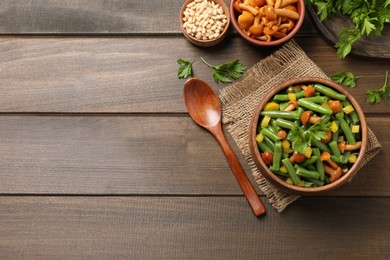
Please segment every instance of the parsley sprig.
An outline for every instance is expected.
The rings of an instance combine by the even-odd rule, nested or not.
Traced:
[[[329,116],[323,116],[319,123],[312,124],[307,130],[302,127],[298,127],[290,131],[290,132],[287,138],[291,141],[293,150],[301,153],[305,153],[306,149],[311,146],[312,140],[315,139],[319,141],[327,138],[326,132],[330,131],[330,127],[331,123],[329,122],[330,118]]]
[[[374,90],[367,90],[367,102],[371,104],[378,103],[379,103],[383,100],[386,100],[390,98],[390,87],[387,83],[388,77],[388,71],[386,71],[384,84],[381,88]]]
[[[200,57],[203,62],[213,71],[213,77],[217,83],[220,82],[224,83],[228,83],[232,82],[232,79],[236,79],[240,78],[243,74],[246,68],[245,64],[240,63],[238,59],[230,61],[227,62],[219,65],[212,65],[210,64],[201,57]]]
[[[363,0],[352,0],[348,1],[342,0],[305,0],[309,3],[315,4],[317,8],[317,13],[321,21],[327,20],[336,14],[344,15],[350,17],[354,25],[354,28],[343,28],[339,33],[340,40],[336,43],[337,53],[340,58],[344,58],[351,52],[353,43],[359,39],[364,35],[368,36],[373,34],[380,35],[386,23],[390,23],[390,0],[375,0],[371,1]]]
[[[355,88],[357,79],[364,77],[362,76],[356,76],[351,72],[335,72],[331,77],[331,79],[338,83],[348,87],[351,88]]]
[[[177,74],[178,78],[188,78],[186,77],[192,76],[192,65],[194,61],[190,62],[182,59],[178,59],[177,62],[179,65],[178,73]]]

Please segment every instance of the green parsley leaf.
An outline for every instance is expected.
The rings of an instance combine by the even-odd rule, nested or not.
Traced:
[[[367,90],[367,102],[371,104],[376,103],[380,103],[381,99],[381,95],[380,95],[379,91],[375,90]]]
[[[346,57],[352,50],[353,43],[364,35],[368,36],[373,34],[380,35],[384,28],[384,25],[390,23],[390,8],[389,10],[390,0],[374,0],[370,1],[364,0],[351,0],[347,1],[343,0],[305,0],[306,3],[310,3],[316,6],[316,12],[320,20],[324,21],[329,19],[335,15],[343,15],[350,18],[354,26],[351,28],[343,28],[339,33],[339,39],[335,46],[337,49],[337,53],[340,58]]]
[[[357,79],[362,78],[362,76],[356,76],[351,72],[337,72],[332,75],[331,74],[331,79],[336,82],[350,88],[355,88]]]
[[[386,71],[384,85],[380,88],[375,90],[371,89],[366,91],[367,97],[367,102],[371,104],[378,103],[382,102],[380,101],[388,100],[390,97],[390,87],[388,84],[387,86],[388,75],[388,71]]]
[[[182,59],[178,59],[177,62],[180,66],[177,74],[178,78],[186,78],[190,76],[192,76],[192,65],[194,61],[190,62]]]
[[[291,141],[292,149],[301,153],[304,153],[309,146],[310,148],[312,139],[315,139],[319,141],[327,138],[326,132],[330,131],[330,127],[331,123],[329,121],[331,116],[323,116],[319,123],[314,124],[307,129],[306,130],[301,127],[291,130],[287,138],[287,139]]]
[[[234,60],[218,65],[212,65],[207,62],[201,57],[202,61],[213,71],[213,77],[217,83],[220,82],[224,83],[228,83],[232,82],[232,79],[239,79],[243,74],[246,69],[246,67],[244,64],[240,63],[238,59]]]

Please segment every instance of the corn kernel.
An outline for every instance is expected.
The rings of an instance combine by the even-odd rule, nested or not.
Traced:
[[[352,105],[348,105],[344,107],[343,110],[345,114],[348,114],[354,111],[354,109]]]
[[[322,102],[322,107],[328,108],[331,109],[329,103],[328,102],[324,102],[323,104]]]
[[[293,182],[291,178],[287,178],[286,181],[286,183],[293,185]]]
[[[358,157],[354,154],[350,154],[348,157],[348,161],[351,163],[355,163],[357,158]]]
[[[333,121],[330,127],[330,130],[334,133],[336,133],[338,130],[338,126],[336,122],[334,121]]]
[[[312,154],[312,149],[313,148],[309,147],[305,150],[304,155],[306,158],[310,158]]]
[[[266,127],[267,127],[271,119],[271,117],[267,115],[265,115],[261,122],[261,126]]]
[[[290,101],[296,101],[296,94],[294,93],[288,93],[288,97]]]
[[[353,125],[351,129],[352,133],[359,133],[360,131],[360,125]]]
[[[284,139],[282,142],[282,147],[283,149],[287,149],[290,148],[291,144],[290,143],[287,139]]]
[[[299,182],[297,186],[302,187],[304,187],[305,183],[303,180]]]
[[[271,102],[267,103],[264,107],[265,112],[266,111],[271,110],[278,110],[279,108],[279,104],[275,102]]]
[[[283,164],[280,168],[280,172],[284,173],[288,173],[287,169]]]
[[[256,140],[259,144],[260,143],[263,141],[264,137],[265,136],[261,133],[260,132],[257,136],[256,134]]]

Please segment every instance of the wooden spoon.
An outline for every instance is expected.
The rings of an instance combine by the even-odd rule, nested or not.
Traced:
[[[222,111],[220,102],[214,90],[205,82],[197,78],[191,78],[186,83],[184,87],[184,98],[187,109],[191,117],[196,123],[210,131],[218,141],[232,169],[235,176],[253,211],[256,216],[259,216],[265,213],[265,208],[247,177],[238,160],[226,140],[222,131],[221,120]]]

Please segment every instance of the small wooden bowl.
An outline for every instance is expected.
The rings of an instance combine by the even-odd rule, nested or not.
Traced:
[[[229,10],[227,6],[223,0],[212,0],[215,4],[219,4],[222,8],[224,13],[226,16],[227,22],[223,30],[217,38],[210,40],[200,40],[195,37],[192,36],[187,33],[183,26],[184,22],[183,23],[184,11],[185,11],[188,4],[194,1],[195,0],[186,0],[183,5],[180,11],[180,25],[183,33],[186,38],[192,43],[198,46],[203,47],[210,47],[215,45],[221,42],[225,37],[228,33],[228,29],[230,25],[230,19]]]
[[[326,79],[313,77],[305,77],[288,80],[271,91],[265,96],[264,96],[255,110],[250,123],[249,131],[249,144],[252,157],[256,165],[266,179],[278,188],[290,194],[303,195],[309,196],[312,195],[319,195],[336,189],[341,187],[355,175],[361,163],[366,152],[368,140],[367,133],[367,126],[364,114],[356,100],[344,88],[332,81]],[[273,97],[276,94],[292,85],[304,84],[307,83],[319,83],[334,89],[342,94],[344,94],[356,110],[360,120],[362,137],[362,145],[356,161],[347,173],[346,173],[338,180],[320,187],[314,187],[312,188],[295,186],[287,183],[274,174],[262,160],[256,139],[256,132],[259,124],[260,114],[264,107]]]
[[[304,0],[298,0],[297,3],[297,12],[298,12],[300,16],[293,29],[284,37],[276,40],[272,40],[268,42],[266,41],[262,41],[251,37],[246,34],[245,33],[240,27],[237,22],[238,14],[236,10],[234,8],[234,4],[237,0],[231,0],[230,5],[230,12],[232,24],[233,26],[239,34],[240,36],[253,45],[261,47],[268,46],[274,46],[282,44],[286,42],[292,38],[299,30],[304,20],[305,14],[305,5]]]

